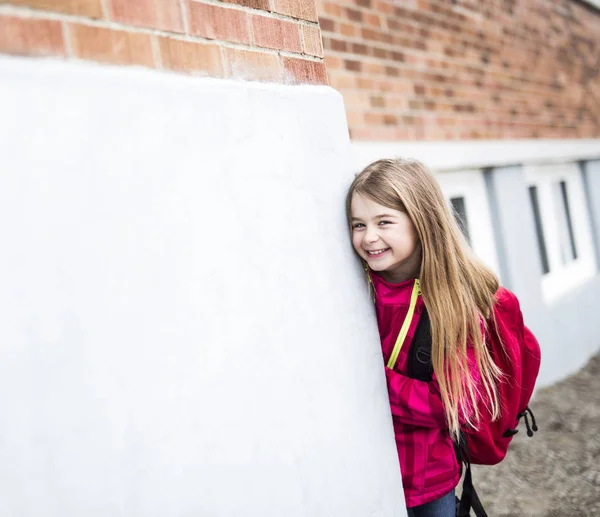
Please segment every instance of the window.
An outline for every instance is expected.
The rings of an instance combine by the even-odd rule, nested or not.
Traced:
[[[536,234],[542,275],[542,290],[546,300],[551,301],[580,284],[595,274],[596,267],[590,226],[581,172],[575,163],[531,166],[525,167],[525,174],[529,189],[529,196]]]
[[[544,274],[549,272],[549,267],[545,242],[539,206],[537,190],[537,186],[529,186],[529,196],[533,211],[536,234],[540,257],[542,270]]]
[[[559,222],[559,226],[561,259],[562,263],[565,264],[578,258],[573,230],[572,222],[567,193],[567,186],[565,181],[561,181],[553,184],[553,189],[555,197],[556,217]]]
[[[497,274],[499,274],[499,268],[487,192],[483,173],[480,169],[451,172],[444,172],[436,174],[436,178],[440,184],[447,201],[453,212],[460,228],[475,254]]]
[[[462,197],[456,197],[450,198],[450,203],[452,207],[455,218],[460,228],[468,243],[471,244],[471,241],[469,233],[469,228],[465,205],[465,198],[461,196]]]

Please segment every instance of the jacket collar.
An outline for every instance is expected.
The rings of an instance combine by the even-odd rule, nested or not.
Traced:
[[[375,293],[376,303],[384,304],[409,304],[415,281],[415,279],[411,279],[395,284],[386,281],[376,272],[369,270],[367,273],[371,280]]]

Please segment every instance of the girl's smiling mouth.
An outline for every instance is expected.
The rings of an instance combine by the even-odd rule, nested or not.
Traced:
[[[386,252],[390,250],[390,248],[384,248],[386,249],[374,250],[365,250],[368,256],[373,257],[377,257],[382,255]]]

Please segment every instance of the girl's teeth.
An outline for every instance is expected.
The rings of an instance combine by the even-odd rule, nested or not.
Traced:
[[[379,251],[375,251],[373,252],[369,251],[367,252],[371,255],[377,255],[382,253],[388,250],[380,250]]]

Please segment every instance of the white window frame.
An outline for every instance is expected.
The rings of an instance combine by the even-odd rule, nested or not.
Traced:
[[[450,198],[463,197],[465,204],[465,210],[472,250],[476,255],[498,275],[500,271],[494,235],[494,231],[483,171],[479,169],[436,173],[436,178],[439,182],[449,207],[451,208]]]
[[[569,163],[534,165],[526,165],[524,169],[527,186],[537,187],[539,209],[549,267],[549,272],[542,275],[541,286],[544,299],[547,303],[551,303],[596,275],[596,264],[591,230],[582,176],[578,164],[571,162]],[[573,235],[578,257],[564,264],[561,258],[560,230],[557,211],[563,208],[556,205],[557,201],[552,189],[555,184],[563,180],[566,184],[569,208],[572,223]]]

